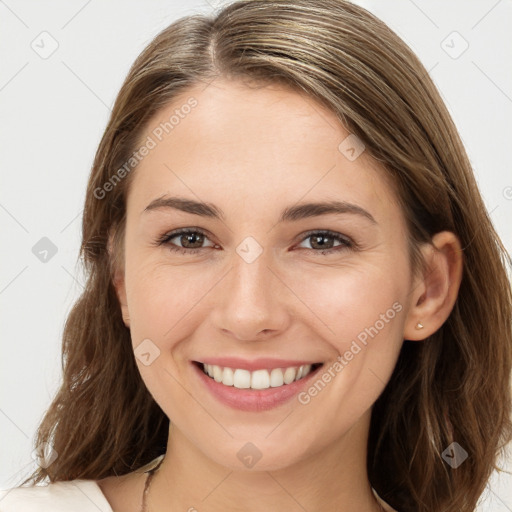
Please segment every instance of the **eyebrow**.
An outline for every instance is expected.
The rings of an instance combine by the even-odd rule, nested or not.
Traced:
[[[278,222],[295,221],[330,214],[352,214],[361,216],[369,220],[374,224],[378,224],[374,218],[368,211],[357,205],[343,201],[333,201],[321,202],[301,203],[285,208],[281,214]],[[142,213],[148,212],[156,209],[169,208],[200,216],[223,220],[224,214],[221,209],[212,204],[179,197],[163,196],[154,200],[144,209]]]

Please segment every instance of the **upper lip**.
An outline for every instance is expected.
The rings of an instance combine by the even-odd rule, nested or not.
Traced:
[[[318,361],[312,361],[269,358],[259,358],[248,360],[235,357],[212,357],[202,359],[198,362],[206,364],[215,365],[222,367],[226,367],[238,369],[244,369],[249,371],[253,371],[261,369],[268,369],[294,367],[298,367],[310,364],[310,365],[322,363]]]

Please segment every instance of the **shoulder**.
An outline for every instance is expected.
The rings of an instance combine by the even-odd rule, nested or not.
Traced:
[[[112,512],[110,505],[95,480],[80,480],[54,482],[46,485],[36,485],[0,490],[0,512],[36,512],[68,512],[72,510],[76,512]]]

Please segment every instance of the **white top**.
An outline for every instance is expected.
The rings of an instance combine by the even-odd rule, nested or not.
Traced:
[[[38,485],[27,487],[16,487],[9,490],[0,490],[0,512],[114,512],[96,481],[76,479],[71,481],[62,481],[51,483],[47,485]]]
[[[0,512],[114,512],[98,484],[95,480],[76,479],[69,481],[61,481],[48,484],[42,484],[0,490]],[[147,472],[158,464],[164,456],[164,453],[134,472],[139,473]]]
[[[43,485],[36,485],[0,490],[0,512],[114,512],[101,489],[95,480],[76,479],[69,481],[61,481]],[[135,472],[147,472],[158,463],[163,456],[160,456]],[[376,492],[372,489],[377,499],[387,511],[394,510],[378,496]]]

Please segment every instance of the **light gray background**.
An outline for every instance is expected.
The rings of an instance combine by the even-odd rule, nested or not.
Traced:
[[[14,486],[35,466],[31,456],[33,434],[60,380],[60,346],[64,320],[82,288],[83,276],[77,263],[82,207],[90,167],[114,99],[133,60],[157,32],[181,16],[199,12],[210,12],[222,2],[163,0],[142,1],[57,0],[47,2],[0,0],[0,125],[1,155],[0,217],[2,233],[0,276],[1,339],[2,343],[0,401],[0,488]],[[457,125],[472,162],[481,192],[493,221],[508,250],[512,253],[512,175],[511,171],[512,81],[512,0],[451,0],[361,0],[357,1],[390,25],[417,53],[437,85]],[[507,474],[492,479],[480,511],[512,511],[512,478]],[[31,251],[42,237],[48,237],[59,251],[44,264]],[[40,55],[53,45],[59,46],[51,56]]]

